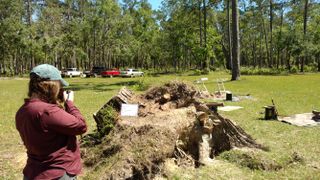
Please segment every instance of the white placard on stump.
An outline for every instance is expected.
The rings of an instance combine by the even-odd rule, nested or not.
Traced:
[[[136,116],[134,117],[138,116],[138,104],[122,104],[121,107],[121,113],[120,111],[121,116]]]

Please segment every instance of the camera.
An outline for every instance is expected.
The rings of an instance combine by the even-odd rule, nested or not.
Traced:
[[[63,89],[62,87],[59,91],[58,98],[57,98],[60,102],[64,102],[65,101],[64,97],[64,93],[65,91],[68,95],[67,100],[69,97],[69,93],[72,91],[68,89]]]

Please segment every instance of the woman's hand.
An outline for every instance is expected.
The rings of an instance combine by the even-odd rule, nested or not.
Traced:
[[[65,91],[63,92],[64,100],[65,101],[72,101],[73,103],[74,99],[74,92],[70,90]]]

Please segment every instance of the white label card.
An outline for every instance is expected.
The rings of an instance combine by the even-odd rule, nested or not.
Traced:
[[[207,81],[209,79],[206,77],[199,79],[202,81]]]
[[[121,116],[138,116],[138,104],[122,104],[121,107],[121,113],[120,111]]]

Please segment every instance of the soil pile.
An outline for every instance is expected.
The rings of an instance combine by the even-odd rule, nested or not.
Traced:
[[[128,89],[124,88],[101,108],[94,116],[97,124],[97,133],[83,138],[83,156],[85,164],[95,169],[105,167],[100,179],[151,179],[157,174],[165,175],[161,168],[163,163],[169,158],[174,158],[176,163],[180,166],[186,165],[198,167],[212,162],[215,156],[224,151],[232,149],[234,147],[240,147],[263,148],[258,144],[244,131],[229,120],[210,110],[206,105],[198,100],[199,94],[193,86],[180,82],[174,81],[159,87],[152,88],[144,94],[136,95]],[[139,104],[139,117],[122,117],[118,116],[122,103],[135,104]]]

